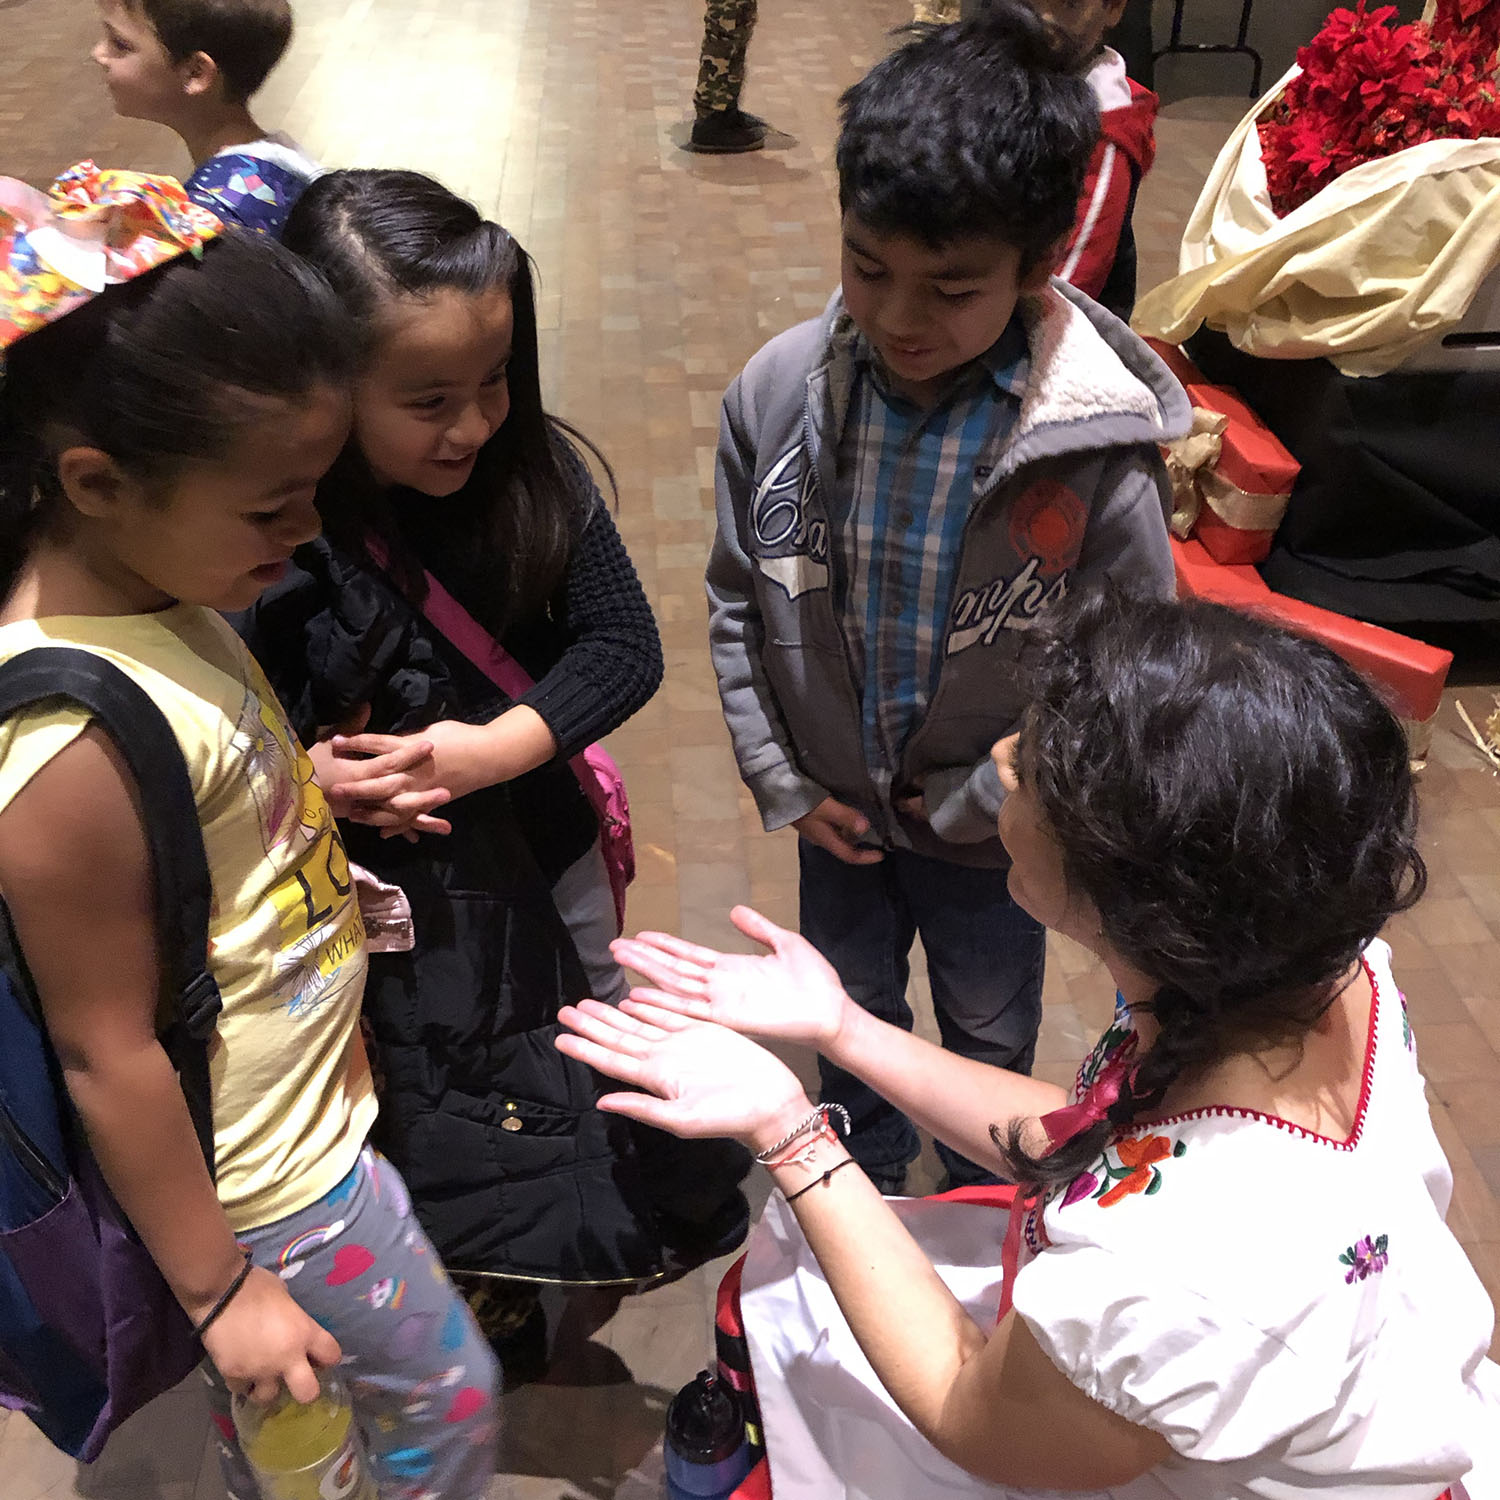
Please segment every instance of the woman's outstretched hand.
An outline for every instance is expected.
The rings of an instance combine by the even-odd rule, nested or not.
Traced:
[[[740,931],[772,950],[764,955],[727,954],[662,933],[648,932],[612,943],[612,953],[622,965],[647,977],[655,988],[635,989],[627,1006],[637,1015],[642,1002],[700,1020],[710,1021],[748,1035],[797,1041],[825,1051],[836,1041],[852,1004],[832,967],[802,936],[779,927],[748,906],[736,906],[729,915]]]
[[[720,1026],[694,1021],[673,1011],[636,1002],[630,1014],[591,999],[559,1011],[559,1021],[569,1029],[556,1038],[558,1050],[615,1079],[647,1092],[610,1093],[597,1100],[599,1109],[625,1116],[683,1137],[733,1137],[757,1152],[774,1145],[812,1110],[804,1088],[787,1066],[764,1048]]]

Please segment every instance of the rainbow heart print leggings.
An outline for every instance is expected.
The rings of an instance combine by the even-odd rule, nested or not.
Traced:
[[[481,1500],[494,1473],[500,1372],[494,1355],[416,1218],[400,1174],[367,1145],[349,1175],[319,1201],[289,1217],[238,1236],[256,1264],[281,1276],[299,1305],[338,1340],[345,1356],[339,1370],[351,1391],[355,1416],[382,1500]],[[209,1361],[203,1365],[230,1500],[260,1500],[260,1489],[235,1439],[228,1391]]]

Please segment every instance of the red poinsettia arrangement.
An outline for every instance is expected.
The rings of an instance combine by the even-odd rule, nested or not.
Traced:
[[[1394,5],[1368,11],[1366,0],[1360,0],[1354,9],[1336,9],[1312,42],[1297,54],[1301,71],[1258,125],[1272,203],[1279,216],[1287,214],[1351,168],[1429,140],[1500,135],[1500,88],[1495,75],[1500,39],[1500,0],[1440,0],[1431,21],[1397,25]]]

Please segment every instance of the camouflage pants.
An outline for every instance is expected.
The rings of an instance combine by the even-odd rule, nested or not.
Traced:
[[[914,21],[941,24],[946,24],[958,21],[960,17],[960,9],[959,0],[913,0]]]
[[[746,53],[757,15],[757,0],[705,0],[705,33],[700,59],[699,77],[694,97],[695,113],[700,116],[736,108],[743,82]]]

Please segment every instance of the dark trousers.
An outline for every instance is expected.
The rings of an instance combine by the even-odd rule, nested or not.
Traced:
[[[870,1013],[910,1032],[914,1020],[906,999],[911,942],[920,934],[925,952],[936,1017],[943,1045],[954,1053],[1021,1072],[1030,1072],[1042,1013],[1041,999],[1046,930],[1012,901],[1004,869],[976,869],[902,850],[888,850],[881,864],[854,867],[805,840],[799,840],[801,932],[833,965],[849,995]],[[910,1120],[850,1074],[820,1059],[823,1101],[844,1105],[853,1121],[849,1150],[871,1174],[896,1174],[917,1156],[920,1143]],[[979,1166],[939,1143],[938,1150],[954,1186],[988,1179],[993,1167]]]

